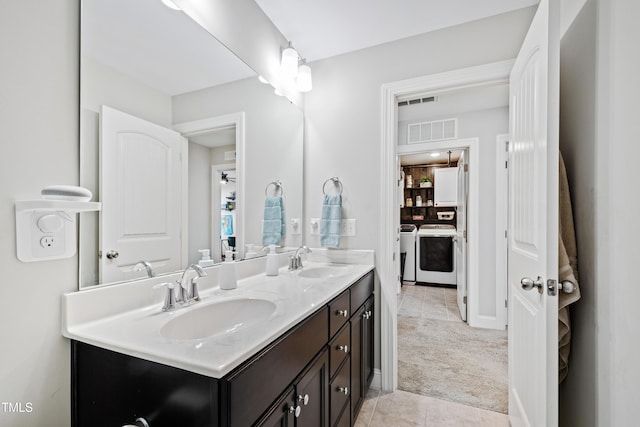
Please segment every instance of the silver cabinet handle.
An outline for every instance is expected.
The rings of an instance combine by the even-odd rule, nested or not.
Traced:
[[[338,387],[337,391],[338,391],[346,395],[347,395],[349,391],[348,392],[348,387]]]
[[[118,258],[119,254],[117,251],[113,250],[109,250],[106,254],[106,258],[109,259],[114,259]]]
[[[539,275],[535,281],[529,277],[525,277],[521,279],[521,284],[523,289],[526,290],[530,290],[535,287],[538,288],[538,292],[542,294],[544,285],[543,280]]]
[[[337,348],[339,351],[345,351],[343,352],[348,353],[348,346],[346,345],[341,345],[337,346]]]
[[[291,406],[289,409],[289,413],[294,414],[294,417],[297,418],[300,416],[301,411],[301,407],[299,406]]]
[[[346,317],[348,317],[348,310],[344,309],[346,310],[338,310],[336,311],[336,315]]]
[[[309,401],[309,395],[307,394],[303,395],[299,395],[298,397],[298,401],[302,402],[304,406],[308,405]]]

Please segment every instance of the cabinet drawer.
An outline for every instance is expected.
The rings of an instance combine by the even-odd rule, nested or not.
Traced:
[[[330,318],[329,323],[329,337],[333,337],[348,320],[351,314],[350,307],[350,294],[348,289],[329,303],[329,314]]]
[[[348,356],[338,373],[331,383],[330,388],[330,425],[333,426],[342,412],[345,405],[349,400],[351,392],[350,381],[350,360]]]
[[[351,351],[351,337],[350,333],[351,329],[350,324],[349,322],[329,344],[330,350],[330,378],[333,378],[342,362]]]
[[[242,427],[252,425],[257,419],[293,381],[326,343],[327,335],[327,308],[325,307],[310,317],[305,322],[289,331],[225,378],[225,385],[228,399],[225,405],[229,408],[228,425]]]
[[[351,288],[351,313],[355,313],[358,308],[365,302],[374,291],[374,275],[372,270],[354,284]]]

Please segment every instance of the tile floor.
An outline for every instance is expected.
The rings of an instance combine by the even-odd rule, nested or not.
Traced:
[[[508,415],[472,407],[397,390],[393,393],[383,393],[375,389],[371,389],[362,407],[354,425],[356,427],[413,427],[417,426],[438,427],[510,427]]]
[[[357,427],[364,427],[391,426],[395,427],[414,426],[443,427],[510,427],[508,415],[448,401],[397,390],[393,393],[386,393],[371,389],[354,424]],[[399,314],[411,317],[417,317],[462,323],[457,307],[455,289],[432,287],[434,288],[415,287],[411,285],[403,287],[403,292],[398,296]]]

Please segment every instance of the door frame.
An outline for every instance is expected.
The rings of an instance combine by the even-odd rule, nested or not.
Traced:
[[[381,85],[381,110],[380,181],[381,194],[380,203],[380,260],[377,266],[380,283],[380,296],[381,386],[384,391],[395,391],[398,382],[397,363],[397,279],[395,266],[397,256],[395,252],[398,224],[394,224],[394,216],[397,209],[397,181],[396,158],[398,154],[397,141],[397,98],[416,93],[466,89],[489,84],[508,84],[510,72],[514,63],[514,59],[498,62],[405,80]]]
[[[508,242],[507,238],[508,218],[508,150],[509,134],[501,134],[496,137],[496,228],[496,286],[497,292],[501,292],[505,299],[504,309],[499,311],[501,315],[500,320],[502,325],[508,325],[507,304],[508,292],[507,269],[507,250]]]
[[[241,207],[246,206],[245,201],[245,182],[244,178],[245,160],[245,112],[237,112],[225,115],[211,117],[203,119],[175,124],[172,128],[187,138],[227,128],[231,126],[235,126],[236,162],[236,198],[237,206]],[[240,258],[244,258],[244,234],[245,226],[244,221],[245,217],[242,207],[236,211],[236,219],[238,226],[236,234],[236,238],[237,252]],[[212,254],[215,249],[212,247]],[[213,241],[213,237],[209,240]]]

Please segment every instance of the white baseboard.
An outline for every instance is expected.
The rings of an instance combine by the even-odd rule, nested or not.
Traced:
[[[381,371],[380,369],[374,368],[374,372],[372,381],[370,387],[374,389],[379,390],[381,389]]]

